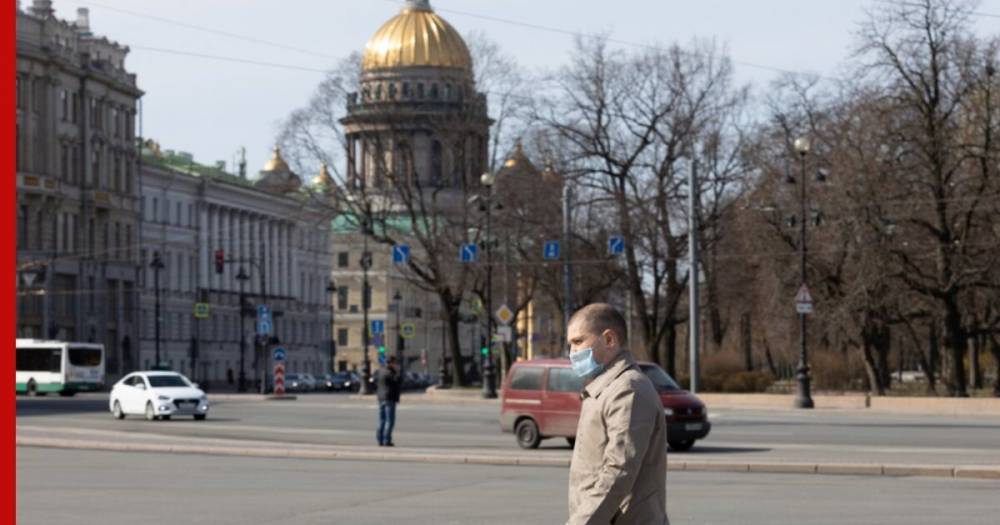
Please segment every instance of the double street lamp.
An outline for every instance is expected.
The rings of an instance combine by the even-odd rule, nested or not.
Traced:
[[[160,363],[161,316],[160,289],[160,280],[159,278],[160,272],[165,266],[160,256],[159,251],[155,251],[150,265],[154,272],[154,279],[155,309],[154,313],[155,319],[155,341],[154,345],[155,351],[155,367],[159,367]]]
[[[402,297],[401,292],[397,289],[394,294],[393,299],[395,306],[395,320],[396,344],[396,354],[397,362],[400,368],[400,372],[405,370],[403,355],[405,342],[401,330],[400,311],[402,307]]]
[[[370,338],[369,335],[370,328],[369,323],[369,311],[371,304],[371,292],[369,282],[368,273],[372,265],[372,255],[368,250],[368,236],[370,224],[368,218],[364,217],[362,225],[363,229],[363,252],[360,262],[363,272],[362,306],[363,314],[362,340],[363,346],[363,353],[362,385],[363,393],[369,395],[374,393],[374,386],[371,381],[371,363],[369,355]]]
[[[336,345],[335,311],[336,306],[335,302],[337,298],[337,289],[336,284],[332,279],[327,285],[326,290],[330,296],[330,372],[335,372]]]
[[[493,363],[493,317],[492,294],[492,246],[491,231],[493,199],[493,187],[496,181],[495,175],[489,172],[482,174],[480,181],[486,190],[484,199],[486,218],[485,244],[486,262],[486,304],[487,323],[486,340],[483,370],[483,386],[482,397],[491,399],[497,397],[495,378],[496,374]]]
[[[235,278],[239,281],[239,296],[240,348],[240,364],[238,382],[238,392],[244,392],[246,388],[245,363],[245,329],[244,320],[247,314],[247,308],[245,294],[245,283],[250,277],[246,274],[245,269],[241,266]]]
[[[803,287],[807,286],[807,223],[807,195],[806,158],[810,152],[811,144],[807,138],[802,137],[794,140],[794,149],[799,156],[800,166],[799,188],[800,212],[799,220],[800,234],[799,248],[800,264],[800,280]],[[794,403],[795,408],[812,409],[814,405],[810,390],[810,368],[808,363],[807,340],[807,315],[806,311],[800,311],[800,354],[796,377],[798,384],[798,388]],[[821,182],[826,178],[821,172],[817,172],[817,180]],[[789,182],[794,183],[795,179],[789,176]]]

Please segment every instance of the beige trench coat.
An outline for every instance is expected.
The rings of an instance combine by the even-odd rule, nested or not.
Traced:
[[[569,525],[599,524],[632,525],[647,524],[664,525],[669,523],[666,513],[666,431],[663,407],[658,393],[650,381],[638,367],[632,354],[626,351],[613,361],[606,370],[585,387],[581,394],[582,405],[569,477]]]

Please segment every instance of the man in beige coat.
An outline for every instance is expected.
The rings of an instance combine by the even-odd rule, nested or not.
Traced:
[[[626,348],[626,324],[621,314],[608,304],[591,304],[577,311],[570,320],[567,333],[573,370],[587,381],[581,395],[582,405],[569,477],[569,525],[597,524],[634,525],[642,524],[669,525],[666,509],[666,429],[663,408],[658,394],[651,382],[638,367],[634,357]]]

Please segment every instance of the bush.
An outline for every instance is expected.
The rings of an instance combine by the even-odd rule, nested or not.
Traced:
[[[763,393],[772,385],[774,379],[768,372],[758,371],[739,371],[731,373],[702,374],[699,391],[708,392],[741,393]],[[688,374],[678,376],[677,380],[680,386],[685,389],[690,389],[690,378]]]
[[[757,393],[764,392],[773,384],[773,379],[769,373],[760,371],[754,371],[750,372],[744,371],[729,376],[723,380],[721,387],[721,392],[742,393]]]

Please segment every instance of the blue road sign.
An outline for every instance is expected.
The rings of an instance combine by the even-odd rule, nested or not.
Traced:
[[[473,263],[477,261],[478,257],[478,246],[473,243],[466,243],[461,246],[460,253],[460,258],[461,262],[466,263]]]
[[[371,334],[379,334],[384,333],[385,322],[382,320],[371,320]]]
[[[551,241],[546,241],[544,245],[543,255],[544,259],[549,260],[555,260],[559,259],[560,255],[560,242],[557,240],[553,240]]]
[[[273,358],[274,362],[278,363],[286,361],[286,350],[282,347],[276,347],[273,351]]]
[[[625,242],[624,237],[619,235],[615,235],[608,238],[608,253],[611,255],[619,255],[623,253],[625,248]]]
[[[264,320],[271,321],[271,312],[268,305],[264,304],[258,304],[257,307],[257,314],[258,320]]]
[[[405,264],[409,262],[410,258],[410,249],[409,245],[405,244],[400,244],[398,245],[394,245],[392,250],[393,260],[393,264]]]
[[[261,320],[258,320],[257,325],[257,335],[270,335],[273,331],[273,326],[270,320],[265,321]]]

